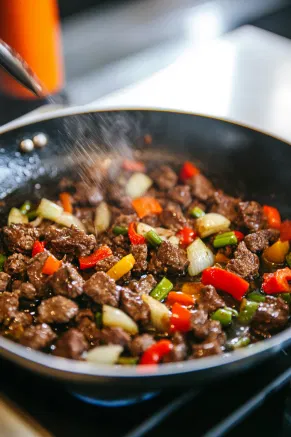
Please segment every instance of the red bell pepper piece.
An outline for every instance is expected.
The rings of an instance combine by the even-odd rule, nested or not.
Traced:
[[[291,291],[291,287],[289,283],[287,282],[291,280],[291,269],[287,267],[286,268],[277,270],[276,272],[263,275],[263,280],[262,289],[265,293],[269,294],[285,292],[289,293]]]
[[[41,242],[38,240],[36,240],[33,245],[32,250],[32,257],[33,257],[39,253],[43,252],[45,249],[45,241]]]
[[[287,220],[282,223],[280,227],[280,240],[283,241],[290,241],[291,239],[291,221],[289,220]]]
[[[133,172],[145,172],[145,166],[142,162],[126,159],[124,159],[122,165],[123,169]]]
[[[59,260],[54,257],[55,256],[50,255],[45,262],[43,267],[42,269],[42,273],[47,275],[51,275],[55,273],[60,267],[62,263],[63,262]]]
[[[264,215],[265,215],[267,219],[268,225],[271,228],[280,229],[281,221],[281,217],[279,212],[277,208],[266,205],[264,205],[263,208]]]
[[[134,245],[145,244],[146,240],[145,237],[141,235],[136,232],[136,224],[137,223],[133,222],[129,224],[128,230],[128,234],[131,244]]]
[[[181,181],[185,182],[188,179],[200,173],[199,169],[192,164],[191,162],[187,161],[186,161],[180,171],[179,177]]]
[[[191,313],[188,309],[176,302],[172,307],[172,314],[170,318],[170,332],[175,332],[177,331],[182,332],[186,332],[190,330],[191,328]]]
[[[112,255],[112,250],[107,246],[102,246],[90,255],[85,257],[80,257],[79,260],[80,269],[82,270],[87,269],[94,267],[97,263],[97,262],[106,258]]]
[[[185,227],[178,231],[176,235],[180,238],[180,244],[183,246],[187,246],[191,244],[195,239],[197,237],[197,233],[191,228],[187,227]]]
[[[230,294],[236,299],[240,301],[247,291],[249,287],[249,283],[239,276],[235,274],[219,268],[215,267],[211,267],[204,270],[202,274],[202,283],[205,285],[213,285],[214,287]]]
[[[158,364],[164,355],[168,354],[172,349],[173,348],[173,344],[168,340],[160,340],[145,351],[142,356],[140,362],[141,365],[147,365],[152,364],[150,365]]]
[[[196,299],[195,298],[193,295],[191,295],[181,292],[170,292],[167,297],[167,304],[169,304],[171,305],[177,302],[182,305],[189,306],[194,304]]]
[[[234,233],[238,241],[238,243],[242,241],[244,238],[244,234],[242,232],[238,231],[234,231]]]

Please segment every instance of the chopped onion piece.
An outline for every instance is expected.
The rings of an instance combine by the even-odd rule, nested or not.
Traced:
[[[63,212],[63,208],[55,203],[45,198],[43,198],[40,203],[38,207],[36,212],[38,216],[42,217],[49,220],[56,221],[61,216]]]
[[[154,229],[155,231],[161,238],[168,239],[176,234],[171,230],[160,227],[158,227]]]
[[[168,238],[168,242],[175,246],[179,246],[180,242],[179,238],[176,236],[170,236],[172,237]]]
[[[156,230],[154,228],[144,223],[140,222],[139,222],[136,229],[138,234],[143,236],[145,237],[148,232],[152,230]]]
[[[95,213],[94,227],[95,227],[96,234],[102,233],[103,232],[109,228],[111,219],[111,213],[109,208],[106,202],[102,201],[97,207]]]
[[[142,296],[143,301],[147,303],[149,305],[151,316],[151,320],[152,324],[158,331],[163,332],[167,331],[169,326],[169,314],[170,316],[169,310],[166,305],[165,305],[156,299],[148,295],[144,294]]]
[[[151,186],[153,182],[148,176],[143,173],[138,172],[133,174],[132,175],[127,182],[125,189],[127,195],[134,199],[143,196]]]
[[[187,248],[187,255],[189,262],[188,272],[190,276],[195,276],[202,272],[205,269],[214,265],[215,260],[214,256],[212,252],[204,243],[200,238],[198,238],[190,244]]]
[[[28,223],[31,223],[29,224],[35,227],[39,226],[42,222],[43,220],[43,218],[39,216],[40,217],[38,217],[34,220]]]
[[[196,222],[198,232],[200,237],[204,238],[220,231],[223,231],[228,229],[230,224],[230,222],[227,218],[220,214],[214,213],[210,213],[206,214],[202,217],[198,218]]]
[[[119,357],[123,350],[123,347],[119,345],[112,345],[114,344],[110,345],[98,346],[94,348],[87,353],[87,361],[88,361],[95,364],[115,364],[118,360]]]
[[[125,313],[121,310],[117,308],[106,305],[103,305],[103,315],[102,322],[103,320],[103,325],[109,327],[119,327],[123,329],[127,332],[133,335],[138,333],[138,327],[136,323]]]
[[[12,224],[24,224],[28,223],[28,218],[27,216],[22,214],[20,210],[16,208],[12,208],[9,213],[8,220],[8,226],[10,226]]]
[[[67,213],[68,212],[64,212],[54,221],[57,223],[67,227],[71,227],[73,225],[77,227],[79,229],[85,232],[86,232],[86,230],[84,226],[80,220],[76,217],[71,214]]]

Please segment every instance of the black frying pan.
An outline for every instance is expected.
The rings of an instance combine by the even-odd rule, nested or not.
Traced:
[[[257,200],[263,203],[270,203],[279,208],[284,218],[291,217],[291,177],[290,173],[291,149],[289,145],[280,140],[258,131],[226,121],[203,116],[161,111],[145,110],[120,110],[85,113],[58,117],[23,126],[0,135],[0,196],[5,202],[0,211],[1,220],[12,205],[26,199],[29,194],[41,197],[47,192],[52,193],[56,184],[53,180],[65,171],[70,171],[71,160],[69,156],[80,156],[80,147],[84,146],[88,150],[93,142],[106,145],[121,145],[126,141],[133,147],[144,147],[142,139],[145,134],[151,134],[153,138],[152,148],[176,155],[178,159],[186,157],[198,162],[204,172],[229,194]],[[44,375],[64,381],[69,385],[70,389],[84,394],[106,398],[115,398],[135,396],[145,392],[183,385],[190,387],[200,386],[219,378],[247,369],[277,352],[284,346],[291,342],[291,327],[272,338],[229,354],[174,364],[164,364],[154,369],[146,367],[95,366],[86,363],[58,358],[27,349],[8,340],[0,337],[0,352],[2,356],[24,367]],[[26,154],[19,154],[19,141],[24,138],[30,138],[39,131],[49,136],[49,142],[46,147]],[[35,183],[42,185],[39,189],[35,190]]]

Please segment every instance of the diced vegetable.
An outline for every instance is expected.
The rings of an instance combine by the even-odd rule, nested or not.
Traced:
[[[32,252],[32,257],[33,257],[39,253],[43,252],[45,249],[45,243],[44,241],[40,242],[39,240],[36,240],[33,245]]]
[[[96,233],[99,234],[103,232],[109,228],[111,219],[111,213],[109,208],[106,202],[102,201],[97,207],[95,212],[95,216],[94,225]]]
[[[233,339],[228,342],[227,341],[227,345],[230,349],[235,350],[239,348],[246,347],[250,342],[250,338],[246,336],[242,336],[244,337],[237,337]]]
[[[28,218],[25,214],[24,216],[19,209],[13,207],[10,211],[9,213],[8,220],[8,226],[12,225],[13,224],[24,224],[28,223]]]
[[[221,233],[223,234],[218,234],[215,238],[213,242],[213,246],[216,248],[219,248],[224,247],[228,245],[233,245],[237,244],[238,241],[236,236],[234,232],[232,230],[231,232]]]
[[[7,258],[4,254],[0,254],[0,272],[4,271],[3,270],[4,264]]]
[[[282,293],[278,294],[278,297],[281,297],[284,301],[290,305],[291,303],[291,293]]]
[[[131,222],[128,229],[128,234],[131,244],[134,245],[144,244],[146,241],[145,237],[141,235],[136,232],[136,224],[135,222]]]
[[[262,289],[265,293],[270,294],[285,292],[289,293],[291,290],[291,286],[290,286],[288,281],[290,281],[291,279],[291,269],[287,267],[286,268],[277,270],[273,273],[264,274],[263,276],[263,280]]]
[[[222,326],[227,326],[232,323],[232,318],[233,314],[232,309],[228,308],[220,308],[214,312],[211,316],[211,320],[215,320],[220,322]]]
[[[199,218],[204,216],[205,214],[205,213],[202,209],[198,207],[194,207],[190,212],[190,216],[194,218]]]
[[[138,357],[120,357],[117,362],[117,364],[124,365],[136,365],[138,363],[139,359]]]
[[[214,268],[209,268],[203,271],[202,276],[202,283],[206,285],[212,285],[216,288],[226,292],[232,295],[235,299],[240,300],[246,293],[249,287],[249,283],[239,276],[233,273],[227,271],[220,268],[212,267]]]
[[[286,262],[289,267],[291,267],[291,251],[286,257]]]
[[[142,162],[126,159],[124,159],[122,165],[123,168],[128,171],[137,172],[145,172],[145,166]]]
[[[282,223],[280,227],[280,240],[283,241],[290,241],[291,239],[291,220],[287,220],[283,222]]]
[[[67,192],[63,192],[59,195],[64,211],[70,214],[72,214],[73,210],[71,198],[70,194]]]
[[[156,286],[150,293],[150,296],[160,301],[166,298],[167,294],[172,290],[173,286],[173,285],[165,276]]]
[[[140,173],[134,173],[129,179],[125,187],[126,194],[132,198],[133,199],[143,196],[151,186],[154,182],[148,176],[143,173],[138,172]]]
[[[36,215],[36,218],[34,220],[30,221],[30,225],[35,226],[33,227],[37,227],[42,223],[43,219],[42,217],[37,217]],[[29,212],[27,216],[30,214]]]
[[[189,262],[188,272],[190,276],[195,276],[202,272],[205,269],[212,266],[214,263],[214,256],[212,252],[204,243],[200,238],[198,238],[190,244],[187,248],[187,255]]]
[[[171,351],[173,347],[173,344],[168,340],[161,340],[156,343],[148,348],[143,354],[141,358],[140,363],[142,365],[155,365],[159,363],[163,357]]]
[[[53,221],[57,221],[57,219],[59,219],[63,212],[63,208],[55,203],[45,198],[43,198],[40,203],[37,209],[37,215],[49,220]]]
[[[185,227],[178,231],[176,235],[178,236],[180,240],[180,244],[184,247],[186,247],[190,245],[195,239],[197,237],[197,233],[191,228],[187,227]]]
[[[196,300],[194,296],[192,295],[181,292],[170,292],[167,297],[167,304],[171,305],[177,302],[182,305],[188,306],[192,306],[195,302]]]
[[[172,236],[168,238],[168,242],[172,244],[173,245],[178,247],[180,242],[179,238],[175,236]]]
[[[31,210],[32,206],[31,202],[29,201],[25,201],[21,207],[20,208],[21,213],[25,215]]]
[[[144,223],[140,222],[137,225],[137,233],[145,237],[148,232],[152,230],[154,230],[154,228]]]
[[[119,327],[123,329],[130,334],[134,335],[138,333],[138,327],[134,320],[121,310],[117,308],[106,305],[103,305],[103,316],[102,320],[104,326],[109,327]]]
[[[182,291],[183,293],[192,295],[196,298],[194,299],[199,301],[199,300],[201,293],[201,289],[205,286],[200,282],[187,282],[182,285]]]
[[[130,254],[125,256],[112,267],[107,273],[110,277],[116,281],[118,280],[132,269],[135,263],[135,260],[132,254]]]
[[[169,326],[169,318],[170,314],[169,310],[166,305],[165,305],[159,301],[149,295],[143,294],[142,297],[143,301],[147,303],[149,305],[151,316],[151,321],[154,328],[161,332],[164,332],[168,330]]]
[[[198,218],[196,223],[198,232],[201,238],[204,238],[216,233],[227,230],[230,226],[230,222],[227,218],[220,214],[214,213],[209,213],[207,214],[206,214],[202,217]]]
[[[191,312],[186,308],[178,303],[174,303],[172,307],[172,314],[170,318],[170,332],[186,332],[190,330],[191,328]]]
[[[59,217],[55,219],[55,222],[62,225],[67,227],[71,227],[73,225],[77,227],[79,229],[83,231],[85,231],[85,228],[82,222],[75,216],[66,212],[62,212],[62,213]]]
[[[268,225],[271,228],[280,229],[281,221],[281,217],[279,212],[277,208],[265,205],[263,207],[264,216],[265,215],[267,219]]]
[[[50,255],[45,262],[45,263],[42,269],[42,273],[47,275],[51,275],[55,273],[60,267],[62,263],[62,261],[56,259],[54,256]]]
[[[247,295],[247,299],[251,301],[258,302],[264,302],[266,298],[260,291],[256,290],[254,291],[253,291]]]
[[[276,242],[271,246],[265,249],[263,253],[264,258],[268,260],[267,261],[278,264],[284,263],[286,255],[288,254],[289,250],[289,243],[290,242],[286,241],[283,242],[279,240]]]
[[[98,311],[95,314],[95,319],[96,325],[98,329],[101,329],[103,324],[102,319],[103,319],[102,312]]]
[[[138,215],[141,219],[146,216],[149,215],[159,214],[162,212],[162,208],[160,204],[155,198],[151,197],[141,197],[137,198],[132,201],[132,205]]]
[[[33,220],[37,218],[37,211],[38,210],[31,210],[33,211],[29,211],[27,214],[27,216],[29,220]],[[38,217],[38,218],[42,218],[43,217]]]
[[[244,238],[244,234],[242,232],[238,231],[234,231],[234,233],[236,237],[238,242],[241,242]]]
[[[114,226],[113,229],[113,233],[116,235],[127,235],[128,231],[128,228],[121,226]]]
[[[251,321],[260,304],[259,302],[252,301],[246,300],[248,299],[243,299],[241,304],[240,311],[238,317],[238,321],[242,324],[249,324]]]
[[[146,237],[147,242],[151,244],[154,248],[155,247],[159,246],[162,242],[163,241],[159,236],[154,230],[149,230],[151,231],[147,232]]]
[[[102,260],[112,255],[112,250],[107,246],[102,246],[95,251],[95,252],[88,256],[79,258],[80,269],[83,270],[88,269],[94,267],[97,263],[97,262]]]
[[[123,351],[123,347],[119,345],[112,344],[108,345],[98,346],[90,350],[87,354],[87,361],[94,364],[114,364],[118,361],[119,357]]]
[[[227,263],[231,260],[222,253],[218,252],[217,254],[216,252],[215,258],[215,262],[218,263]]]
[[[191,162],[187,161],[186,161],[180,171],[179,177],[181,181],[185,182],[187,179],[191,178],[196,175],[200,173],[199,169],[192,164]]]

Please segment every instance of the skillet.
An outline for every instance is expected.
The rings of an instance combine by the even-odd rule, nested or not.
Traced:
[[[291,217],[291,179],[289,167],[291,160],[291,149],[287,143],[262,132],[228,121],[200,115],[154,110],[110,110],[84,113],[67,111],[58,117],[52,117],[5,132],[0,136],[0,222],[14,204],[19,203],[32,195],[40,198],[53,191],[56,184],[54,180],[69,171],[83,153],[83,148],[89,152],[94,144],[101,144],[106,148],[122,147],[125,143],[134,148],[147,148],[174,156],[191,159],[221,188],[231,195],[257,200],[262,203],[270,203],[279,209],[283,218]],[[1,356],[29,370],[64,382],[72,390],[92,397],[115,398],[138,396],[143,393],[176,386],[199,387],[237,372],[243,371],[270,357],[291,342],[291,327],[272,338],[228,354],[184,362],[165,364],[154,368],[147,366],[126,367],[93,365],[88,363],[58,358],[25,348],[0,336],[0,352]],[[24,138],[31,138],[40,131],[49,137],[47,146],[29,153],[19,153],[19,143]],[[149,133],[154,140],[151,146],[144,146],[142,138]]]

